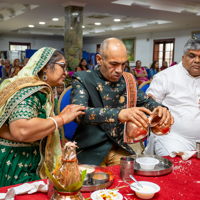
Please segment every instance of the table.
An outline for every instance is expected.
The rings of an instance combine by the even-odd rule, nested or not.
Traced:
[[[172,161],[174,165],[172,172],[166,175],[157,177],[149,177],[139,176],[135,175],[135,178],[139,181],[148,181],[153,182],[159,185],[161,189],[152,199],[155,200],[159,199],[160,200],[196,200],[200,199],[200,174],[198,170],[200,166],[200,161],[193,156],[193,157],[186,161],[184,161],[179,157],[172,158],[170,157],[165,157]],[[30,195],[20,195],[15,197],[15,200],[36,200],[34,199],[41,200],[47,200],[47,195],[43,193],[37,193]],[[115,177],[113,184],[110,189],[118,187],[125,185],[124,183],[120,181],[119,173],[120,171],[120,166],[119,165],[110,167],[109,168],[113,173]],[[135,200],[139,199],[129,187],[126,187],[119,190],[120,193],[124,196],[124,200]],[[13,187],[11,186],[0,188],[0,193],[6,193],[8,188]],[[90,193],[83,193],[84,198],[90,197]],[[48,180],[42,180],[46,183]],[[133,195],[126,195],[131,194]],[[131,183],[133,182],[128,182]]]

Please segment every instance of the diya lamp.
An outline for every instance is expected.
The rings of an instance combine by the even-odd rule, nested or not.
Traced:
[[[78,165],[78,161],[76,155],[76,147],[77,147],[75,142],[67,142],[62,150],[62,155],[58,157],[57,161],[57,165],[53,173],[50,173],[45,164],[45,171],[50,180],[54,186],[55,191],[56,191],[51,198],[51,200],[66,200],[64,199],[71,200],[84,200],[84,199],[83,195],[79,192],[83,184],[86,174],[86,170],[81,172],[80,171]]]

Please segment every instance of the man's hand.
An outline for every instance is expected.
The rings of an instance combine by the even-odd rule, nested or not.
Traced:
[[[118,121],[122,122],[123,123],[128,121],[132,121],[134,123],[138,126],[140,127],[142,126],[147,127],[148,125],[148,119],[146,115],[145,116],[144,112],[148,114],[149,116],[151,113],[151,111],[146,108],[142,107],[132,107],[134,108],[123,109],[119,112],[118,117]]]
[[[158,107],[153,110],[152,114],[156,113],[157,112],[158,112],[158,116],[161,117],[162,117],[160,123],[160,124],[164,124],[162,123],[166,124],[171,121],[171,125],[173,125],[174,121],[174,119],[169,110],[165,107],[158,106]]]

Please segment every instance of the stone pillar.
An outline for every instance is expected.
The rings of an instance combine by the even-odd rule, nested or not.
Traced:
[[[73,69],[71,70],[75,70],[75,67],[77,67],[82,57],[83,39],[83,32],[82,28],[83,22],[83,7],[85,4],[81,6],[73,5],[72,6],[70,1],[69,3],[66,7],[65,5],[65,20],[64,39],[64,44],[65,58],[68,60],[69,66]]]

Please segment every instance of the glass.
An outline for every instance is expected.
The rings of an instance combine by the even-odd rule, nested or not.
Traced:
[[[12,50],[16,51],[14,50],[19,51],[24,51],[29,47],[26,45],[10,45],[10,50],[14,51]]]
[[[128,157],[121,157],[120,160],[120,178],[123,180],[128,181],[132,181],[132,178],[131,180],[130,175],[134,175],[134,158]]]
[[[170,43],[166,43],[165,50],[166,51],[170,51],[171,50]]]
[[[159,66],[162,66],[163,61],[161,60],[163,59],[159,59],[158,63],[159,61]]]
[[[165,60],[169,59],[170,57],[170,52],[166,51],[165,54]]]
[[[159,59],[162,59],[163,57],[163,52],[159,52]]]
[[[163,51],[163,44],[159,44],[159,51]]]
[[[67,71],[67,67],[66,63],[60,62],[55,62],[55,64],[57,64],[61,66],[65,72]]]

